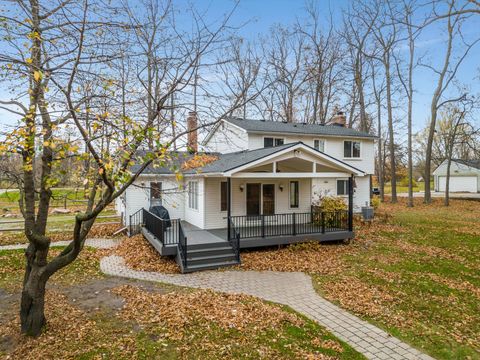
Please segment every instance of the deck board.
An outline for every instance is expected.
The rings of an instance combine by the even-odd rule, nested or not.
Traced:
[[[217,236],[219,235],[206,230],[201,229],[196,226],[185,221],[182,221],[182,226],[184,233],[187,238],[187,244],[192,245],[212,243],[223,242],[227,242],[226,235],[226,229],[225,232],[225,237]]]

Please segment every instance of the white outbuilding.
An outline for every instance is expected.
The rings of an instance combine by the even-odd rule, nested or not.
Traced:
[[[468,160],[452,159],[451,163],[449,189],[450,192],[462,192],[475,193],[480,192],[480,159],[474,160]],[[435,191],[443,192],[446,191],[447,169],[447,159],[433,172],[434,178],[434,185]]]

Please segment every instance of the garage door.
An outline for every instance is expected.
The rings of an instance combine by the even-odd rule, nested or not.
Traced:
[[[478,187],[477,186],[477,176],[451,176],[450,181],[449,188],[450,192],[477,192]],[[446,176],[439,176],[439,191],[445,191],[446,185]]]

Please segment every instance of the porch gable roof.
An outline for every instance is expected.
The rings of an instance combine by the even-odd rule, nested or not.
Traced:
[[[303,143],[304,142],[295,142],[273,147],[264,148],[253,150],[246,150],[238,152],[219,155],[219,159],[203,167],[200,172],[205,174],[212,173],[220,173],[226,176],[230,176],[234,173],[247,169],[265,161],[267,161],[290,151],[300,149],[305,151],[318,158],[334,165],[349,173],[357,175],[364,175],[365,172]],[[189,174],[199,173],[199,170],[193,170],[186,173]]]

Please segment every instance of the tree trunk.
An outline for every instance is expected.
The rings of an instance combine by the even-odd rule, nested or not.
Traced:
[[[393,121],[392,107],[391,94],[391,85],[390,66],[390,62],[388,58],[384,62],[386,78],[386,88],[387,102],[388,120],[389,142],[390,161],[391,169],[391,203],[397,203],[396,174],[395,148],[394,136]]]
[[[21,332],[27,335],[36,337],[40,335],[46,320],[44,311],[45,291],[46,282],[42,277],[42,268],[35,264],[28,264],[27,266],[25,278],[21,298],[20,314],[21,328]]]
[[[446,182],[445,195],[444,204],[445,206],[449,206],[449,188],[450,176],[451,160],[451,156],[449,153],[449,157],[447,163],[447,171]]]

